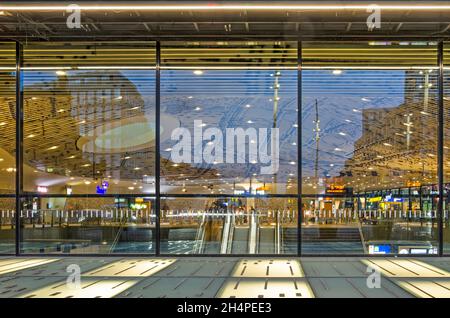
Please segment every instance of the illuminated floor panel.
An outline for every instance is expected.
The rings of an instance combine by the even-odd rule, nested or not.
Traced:
[[[269,277],[273,278],[278,277],[303,277],[304,274],[299,261],[295,260],[285,259],[246,259],[248,260],[243,260],[238,263],[233,271],[232,276],[235,277]]]
[[[345,261],[337,259],[334,259],[329,261],[311,260],[302,260],[301,264],[306,276],[309,277],[367,277],[366,268],[368,267],[358,261],[353,260]]]
[[[58,260],[58,259],[29,258],[18,258],[13,260],[9,259],[0,260],[0,275],[9,274],[21,270],[37,266],[54,262]]]
[[[13,297],[47,297],[51,298],[72,297],[117,297],[121,298],[172,297],[206,298],[213,297],[259,298],[276,297],[318,297],[322,298],[335,297],[343,298],[410,297],[450,297],[450,258],[363,258],[309,257],[294,259],[284,258],[196,258],[192,257],[176,259],[166,258],[64,257],[62,258],[0,257],[0,298]],[[67,270],[69,265],[76,265],[80,268],[81,289],[74,289],[65,282],[70,274]],[[368,281],[368,265],[377,268],[381,273],[380,288],[370,288]]]
[[[157,276],[184,277],[228,277],[236,263],[236,260],[225,259],[221,259],[220,258],[216,259],[202,260],[180,259],[171,266],[166,268],[155,274]]]
[[[63,258],[55,260],[55,262],[47,263],[17,271],[14,275],[36,277],[36,276],[49,277],[67,277],[71,265],[75,265],[79,267],[81,273],[93,270],[113,261],[112,259],[88,258],[75,258],[77,259],[69,258]]]
[[[152,277],[144,280],[120,294],[119,298],[188,298],[213,298],[216,294],[224,282],[224,278],[216,278],[206,277],[202,278],[198,277]]]
[[[371,266],[377,269],[386,276],[391,277],[450,277],[450,273],[447,272],[430,264],[418,260],[404,259],[368,259],[361,261],[368,266]]]
[[[306,280],[307,279],[301,279],[271,278],[267,279],[263,278],[230,278],[225,283],[217,295],[218,298],[313,298],[314,295]]]
[[[322,277],[320,278],[308,278],[311,288],[314,292],[315,296],[319,298],[409,298],[412,296],[393,283],[386,279],[381,279],[380,288],[369,288],[367,282],[367,278],[363,277],[352,277],[348,278],[338,277],[334,278],[328,277]]]
[[[138,282],[138,279],[109,279],[82,278],[81,281],[80,288],[71,288],[70,285],[67,285],[66,281],[58,283],[42,288],[33,291],[20,296],[20,298],[111,298],[129,288]]]
[[[61,281],[61,277],[40,277],[42,276],[32,277],[29,276],[25,277],[18,277],[4,276],[0,278],[0,298],[6,298],[17,297],[23,294],[28,293],[32,291],[55,283]]]
[[[450,279],[426,279],[428,280],[420,279],[396,279],[395,282],[401,287],[405,290],[409,292],[416,297],[421,298],[450,298]]]
[[[83,275],[90,277],[102,277],[100,276],[109,277],[146,277],[150,276],[163,269],[170,265],[176,261],[175,259],[125,259],[104,266],[104,267],[91,271]]]

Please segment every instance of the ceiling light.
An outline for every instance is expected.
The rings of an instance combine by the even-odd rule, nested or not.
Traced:
[[[193,74],[198,75],[202,75],[203,73],[203,71],[201,70],[197,70],[193,71]]]
[[[65,76],[67,73],[65,71],[59,70],[55,72],[57,74],[55,75],[61,76]]]
[[[341,75],[342,74],[342,70],[338,69],[334,70],[331,72],[335,75]]]

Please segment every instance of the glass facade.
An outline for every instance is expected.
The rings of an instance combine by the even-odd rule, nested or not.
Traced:
[[[206,41],[97,41],[0,43],[1,106],[0,123],[2,134],[0,150],[0,254],[27,254],[270,255],[410,255],[448,254],[450,186],[447,168],[448,144],[447,118],[450,95],[450,44],[444,42],[374,41],[305,42],[289,41]],[[20,217],[16,220],[16,207],[20,209]]]

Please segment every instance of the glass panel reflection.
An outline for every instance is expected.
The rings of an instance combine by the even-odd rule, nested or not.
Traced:
[[[23,202],[24,208],[21,212],[21,252],[26,253],[85,254],[141,253],[155,253],[154,236],[155,229],[154,198],[147,197],[139,198],[114,197],[94,198],[65,197],[27,197]]]
[[[170,254],[297,254],[297,199],[265,198],[242,198],[167,198],[162,201],[161,222],[161,252]]]
[[[155,53],[154,42],[121,42],[69,43],[61,42],[37,43],[29,42],[24,49],[24,190],[30,193],[73,194],[111,194],[120,193],[143,194],[154,193],[155,127]]]
[[[436,206],[437,162],[437,47],[435,42],[427,42],[311,43],[303,44],[302,101],[302,192],[305,197],[303,203],[308,214],[304,226],[303,253],[392,254],[436,254],[437,238]]]
[[[297,194],[297,155],[297,77],[296,64],[297,50],[295,42],[204,42],[200,43],[180,42],[162,43],[161,51],[162,64],[161,79],[162,138],[161,143],[161,193],[217,194]]]

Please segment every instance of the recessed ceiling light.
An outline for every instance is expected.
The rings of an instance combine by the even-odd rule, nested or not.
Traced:
[[[65,76],[67,73],[65,71],[59,70],[55,72],[57,74],[55,75],[61,76]]]
[[[338,75],[342,74],[342,70],[336,69],[337,70],[333,70],[332,72],[334,75]]]
[[[196,75],[202,75],[203,73],[203,71],[201,70],[195,70],[193,73]]]

